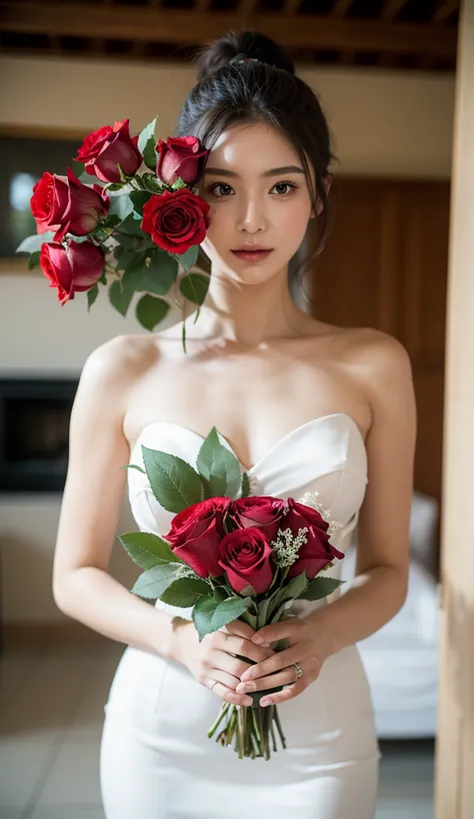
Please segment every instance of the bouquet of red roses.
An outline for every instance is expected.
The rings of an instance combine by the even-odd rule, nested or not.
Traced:
[[[302,500],[311,504],[265,496],[251,496],[249,476],[240,466],[234,454],[221,444],[214,427],[201,446],[195,468],[177,456],[142,446],[143,467],[129,463],[125,468],[134,468],[146,475],[154,495],[163,508],[174,514],[170,531],[162,538],[149,532],[131,532],[118,538],[133,560],[144,570],[132,590],[137,595],[180,607],[192,607],[192,617],[200,639],[238,618],[256,630],[282,619],[295,600],[317,600],[331,594],[342,581],[317,575],[332,564],[333,559],[345,557],[329,542],[331,534],[339,528],[339,524],[324,519],[321,505],[305,496]],[[270,736],[276,752],[276,731],[284,748],[286,743],[276,706],[262,708],[258,702],[268,691],[253,693],[254,706],[241,708],[225,702],[209,734],[211,738],[222,723],[217,739],[224,745],[229,745],[235,737],[235,749],[240,757],[270,757]]]
[[[99,129],[86,136],[73,161],[77,162],[79,178],[69,166],[65,176],[45,172],[33,189],[30,205],[37,227],[37,234],[26,238],[15,251],[29,253],[29,270],[39,266],[57,292],[62,306],[78,292],[87,291],[88,310],[99,295],[99,284],[107,285],[112,277],[109,293],[110,302],[125,317],[135,292],[145,293],[136,304],[136,317],[143,327],[151,331],[164,320],[170,308],[170,298],[162,298],[174,290],[180,265],[184,274],[179,283],[179,292],[188,300],[198,305],[198,312],[207,292],[208,277],[201,273],[189,272],[196,262],[200,243],[204,240],[208,224],[209,204],[197,195],[197,184],[204,170],[208,154],[195,136],[170,137],[157,143],[154,136],[156,117],[137,137],[130,137],[128,119]],[[95,184],[86,184],[92,175]],[[183,344],[185,344],[185,330],[183,321]]]

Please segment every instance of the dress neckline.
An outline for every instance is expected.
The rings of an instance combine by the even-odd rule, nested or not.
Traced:
[[[309,421],[299,425],[291,430],[283,436],[259,459],[251,467],[247,467],[239,458],[231,445],[224,435],[218,430],[217,431],[237,460],[242,468],[246,472],[250,475],[277,449],[297,434],[312,426],[338,417],[347,419],[354,430],[366,453],[366,442],[358,425],[354,418],[349,414],[345,412],[335,412],[309,420]],[[189,427],[175,422],[157,420],[148,423],[143,427],[130,451],[130,459],[139,445],[146,430],[155,427],[163,426],[183,430],[194,435],[202,441],[205,441],[205,436]]]

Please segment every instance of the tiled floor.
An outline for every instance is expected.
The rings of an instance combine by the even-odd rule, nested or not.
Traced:
[[[105,649],[48,650],[4,655],[0,661],[0,819],[105,819],[100,803],[99,780],[99,746],[104,704],[123,646],[107,644]],[[433,741],[409,743],[382,743],[382,760],[377,819],[433,819]]]

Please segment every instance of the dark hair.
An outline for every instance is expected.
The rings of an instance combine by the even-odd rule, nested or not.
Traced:
[[[327,196],[324,181],[329,172],[329,165],[335,158],[332,152],[330,132],[317,95],[303,80],[296,76],[292,58],[274,41],[260,32],[246,31],[241,33],[231,32],[219,38],[200,52],[197,61],[198,82],[187,96],[183,105],[177,127],[178,135],[193,135],[198,137],[206,149],[210,151],[222,132],[239,123],[266,121],[282,132],[297,152],[305,172],[314,212],[319,198],[323,207],[321,216],[308,224],[316,226],[307,234],[308,248],[296,272],[304,274],[325,246],[330,224]],[[314,168],[316,190],[311,186],[310,165]],[[231,62],[234,58],[246,57],[259,61]]]

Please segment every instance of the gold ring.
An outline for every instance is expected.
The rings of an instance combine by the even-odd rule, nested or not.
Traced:
[[[296,669],[298,675],[297,679],[299,680],[303,675],[302,669],[301,668],[298,663],[295,663],[293,664]]]

